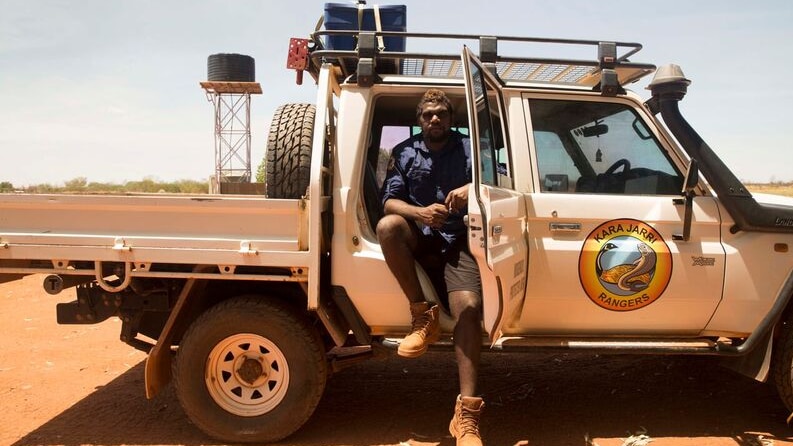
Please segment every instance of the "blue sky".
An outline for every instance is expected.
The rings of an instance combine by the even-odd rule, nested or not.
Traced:
[[[264,92],[252,99],[252,163],[254,171],[263,156],[271,113],[282,103],[315,101],[315,89],[309,79],[303,86],[295,85],[293,72],[284,68],[289,37],[307,37],[322,13],[324,2],[305,0],[122,1],[118,0],[0,0],[0,139],[0,180],[19,186],[42,183],[57,184],[76,177],[118,183],[150,177],[165,181],[208,178],[214,171],[213,108],[198,83],[206,78],[207,55],[226,52],[248,54],[256,59],[256,76]],[[416,31],[636,41],[645,47],[633,60],[657,64],[677,63],[693,83],[681,108],[688,120],[743,181],[793,181],[793,149],[789,106],[793,101],[793,3],[786,1],[669,1],[661,2],[491,0],[487,2],[456,0],[406,0],[409,30]],[[646,99],[648,78],[630,87]]]

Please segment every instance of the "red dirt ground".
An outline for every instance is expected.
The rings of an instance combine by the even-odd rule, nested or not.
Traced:
[[[786,426],[787,411],[769,386],[749,380],[717,366],[713,358],[575,355],[538,353],[508,356],[488,353],[483,356],[480,387],[486,401],[482,429],[487,446],[533,445],[542,446],[586,445],[619,446],[631,435],[645,430],[653,445],[728,446],[793,445],[793,428]],[[0,405],[0,445],[192,445],[219,444],[201,433],[188,421],[170,389],[152,400],[145,399],[143,381],[144,355],[118,340],[121,322],[113,319],[98,325],[60,326],[55,323],[55,303],[74,300],[73,290],[53,297],[42,292],[42,276],[30,276],[20,281],[0,285]],[[294,446],[453,445],[447,427],[456,394],[456,368],[451,353],[431,352],[419,359],[405,360],[393,354],[384,359],[364,362],[331,376],[324,396],[313,417],[301,430],[280,444]]]

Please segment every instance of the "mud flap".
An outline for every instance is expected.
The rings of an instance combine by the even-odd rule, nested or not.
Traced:
[[[733,357],[723,357],[719,363],[720,367],[721,366],[761,382],[766,382],[769,374],[772,351],[772,342],[774,330],[769,330],[769,332],[759,344],[759,345],[746,355]]]
[[[190,308],[187,304],[188,298],[194,293],[199,293],[207,284],[207,280],[189,279],[183,287],[167,321],[155,345],[151,350],[146,360],[144,378],[147,399],[153,399],[171,380],[171,364],[173,357],[171,349],[174,337],[179,328],[185,328],[181,325],[186,323],[184,315],[189,313]],[[196,267],[193,271],[199,273],[204,272],[211,267],[202,265]]]

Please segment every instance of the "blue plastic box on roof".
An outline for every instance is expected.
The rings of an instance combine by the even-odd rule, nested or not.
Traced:
[[[365,6],[361,12],[356,4],[334,3],[326,3],[324,13],[324,25],[327,30],[353,30],[376,31],[374,6]],[[406,5],[378,5],[382,31],[406,31]],[[325,47],[330,50],[354,50],[356,46],[355,39],[351,36],[326,36]],[[392,51],[401,52],[405,51],[405,39],[401,37],[384,37],[385,51]]]

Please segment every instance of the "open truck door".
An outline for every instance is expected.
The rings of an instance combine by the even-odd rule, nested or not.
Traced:
[[[505,107],[499,80],[484,67],[468,48],[464,46],[462,59],[465,82],[472,156],[472,185],[469,194],[468,211],[469,247],[479,266],[482,282],[484,327],[493,343],[501,336],[502,328],[520,314],[524,299],[527,279],[527,264],[528,260],[526,206],[523,195],[513,189],[513,166],[506,119]]]

